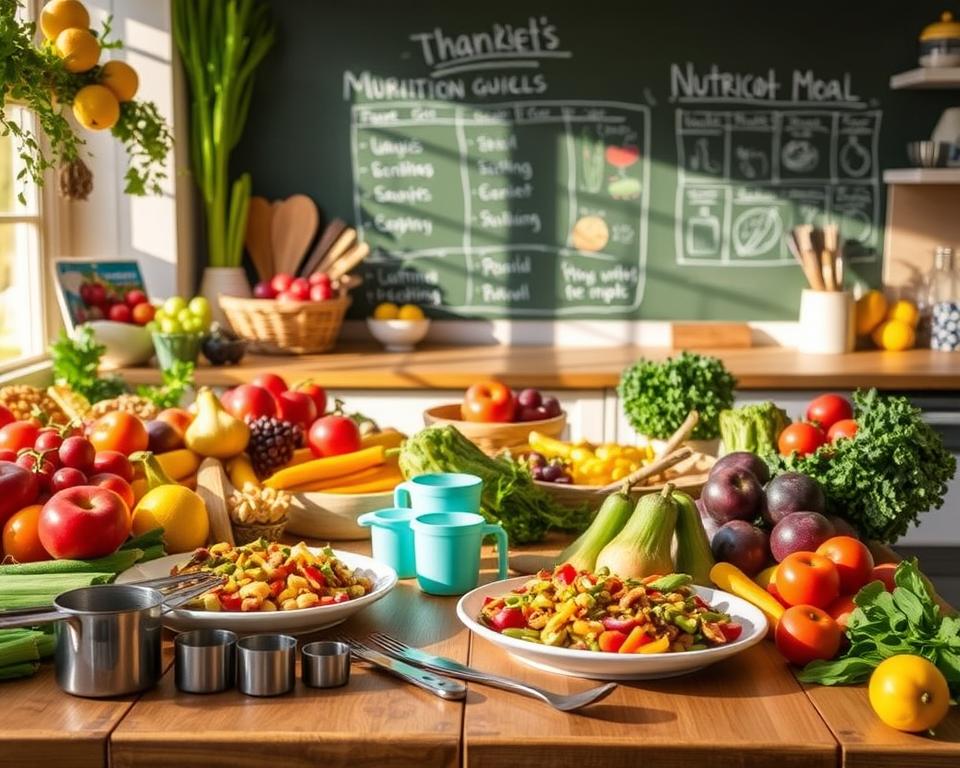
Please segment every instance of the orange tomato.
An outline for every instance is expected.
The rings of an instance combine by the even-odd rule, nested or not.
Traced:
[[[837,536],[827,540],[817,548],[816,553],[825,557],[833,562],[838,572],[840,594],[854,594],[871,579],[871,575],[874,565],[873,557],[868,548],[857,539],[849,536]]]
[[[116,411],[107,414],[95,421],[90,428],[88,438],[93,444],[97,451],[117,451],[128,456],[134,452],[147,450],[148,444],[148,434],[144,424],[137,416],[120,411]]]
[[[777,571],[776,587],[780,597],[792,606],[808,605],[825,608],[840,595],[840,581],[837,569],[833,562],[825,556],[811,552],[794,552],[781,562]]]
[[[885,563],[874,566],[869,581],[879,581],[883,582],[886,592],[892,592],[895,588],[894,574],[896,570],[897,564],[893,563]]]
[[[820,659],[826,660],[834,657],[839,649],[842,636],[839,624],[824,611],[811,605],[797,605],[786,610],[778,623],[775,635],[775,640],[778,651],[791,663],[801,667],[812,661]]]
[[[53,559],[40,542],[38,534],[38,521],[43,505],[36,504],[21,509],[9,518],[3,527],[2,536],[2,543],[3,553],[21,563],[43,561]]]
[[[516,398],[512,390],[501,382],[492,379],[474,384],[467,389],[464,400],[461,406],[461,416],[465,421],[490,423],[509,422],[514,419],[516,408]]]
[[[853,595],[843,595],[838,598],[829,605],[826,610],[829,615],[834,619],[842,630],[845,631],[851,614],[857,607],[853,600]]]

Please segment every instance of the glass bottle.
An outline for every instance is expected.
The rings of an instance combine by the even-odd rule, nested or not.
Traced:
[[[934,266],[928,282],[928,305],[931,314],[930,345],[932,349],[947,351],[960,351],[960,272],[956,268],[953,249],[948,247],[938,247],[935,252]]]

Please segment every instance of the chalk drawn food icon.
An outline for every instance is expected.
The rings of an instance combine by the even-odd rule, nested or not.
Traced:
[[[794,173],[803,173],[811,171],[816,167],[819,160],[819,151],[812,143],[803,139],[794,139],[786,142],[781,152],[781,157],[784,168]]]
[[[734,251],[738,256],[747,257],[756,257],[767,253],[779,243],[784,230],[783,223],[779,210],[775,207],[761,206],[746,209],[735,218],[732,229]]]
[[[768,176],[769,172],[769,160],[765,153],[760,150],[747,147],[737,147],[735,153],[740,173],[745,179],[751,180]]]
[[[870,217],[862,210],[850,208],[842,208],[836,210],[836,216],[840,220],[842,236],[844,240],[866,243],[871,238],[873,230],[873,223]]]
[[[598,194],[602,188],[604,180],[605,160],[604,154],[605,148],[605,142],[593,133],[588,127],[584,127],[579,138],[580,148],[580,176],[581,188],[589,194]]]
[[[609,241],[609,228],[602,217],[594,215],[580,217],[576,222],[571,232],[571,242],[574,248],[587,252],[596,252],[602,250]]]
[[[607,190],[611,197],[618,199],[635,199],[640,197],[642,190],[642,186],[639,180],[627,175],[626,170],[637,163],[640,158],[640,152],[638,147],[634,145],[612,145],[606,147],[605,154],[606,162],[617,169],[617,175],[609,182]]]
[[[871,156],[869,150],[860,144],[856,135],[848,135],[847,140],[841,149],[839,155],[840,170],[847,177],[859,178],[866,174],[871,168]]]

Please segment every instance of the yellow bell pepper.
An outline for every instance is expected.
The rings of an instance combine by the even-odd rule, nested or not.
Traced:
[[[535,431],[531,431],[528,436],[528,443],[532,450],[537,452],[548,458],[572,458],[572,451],[577,447],[572,444],[564,442]]]
[[[662,653],[668,651],[670,644],[670,640],[668,635],[664,635],[640,647],[634,652],[642,654]]]

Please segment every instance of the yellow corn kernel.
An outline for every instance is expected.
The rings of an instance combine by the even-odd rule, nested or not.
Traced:
[[[266,582],[256,581],[245,585],[240,588],[239,593],[241,598],[255,597],[261,600],[265,600],[271,593],[270,587]]]
[[[298,607],[296,599],[290,599],[283,602],[281,608],[285,611],[298,609]]]
[[[301,609],[319,605],[320,600],[316,593],[308,592],[297,596],[296,601],[297,607]]]
[[[309,589],[309,583],[305,578],[292,573],[287,579],[287,588],[298,591]]]
[[[297,591],[289,588],[282,590],[277,597],[278,601],[281,605],[288,600],[294,600],[297,595]]]

